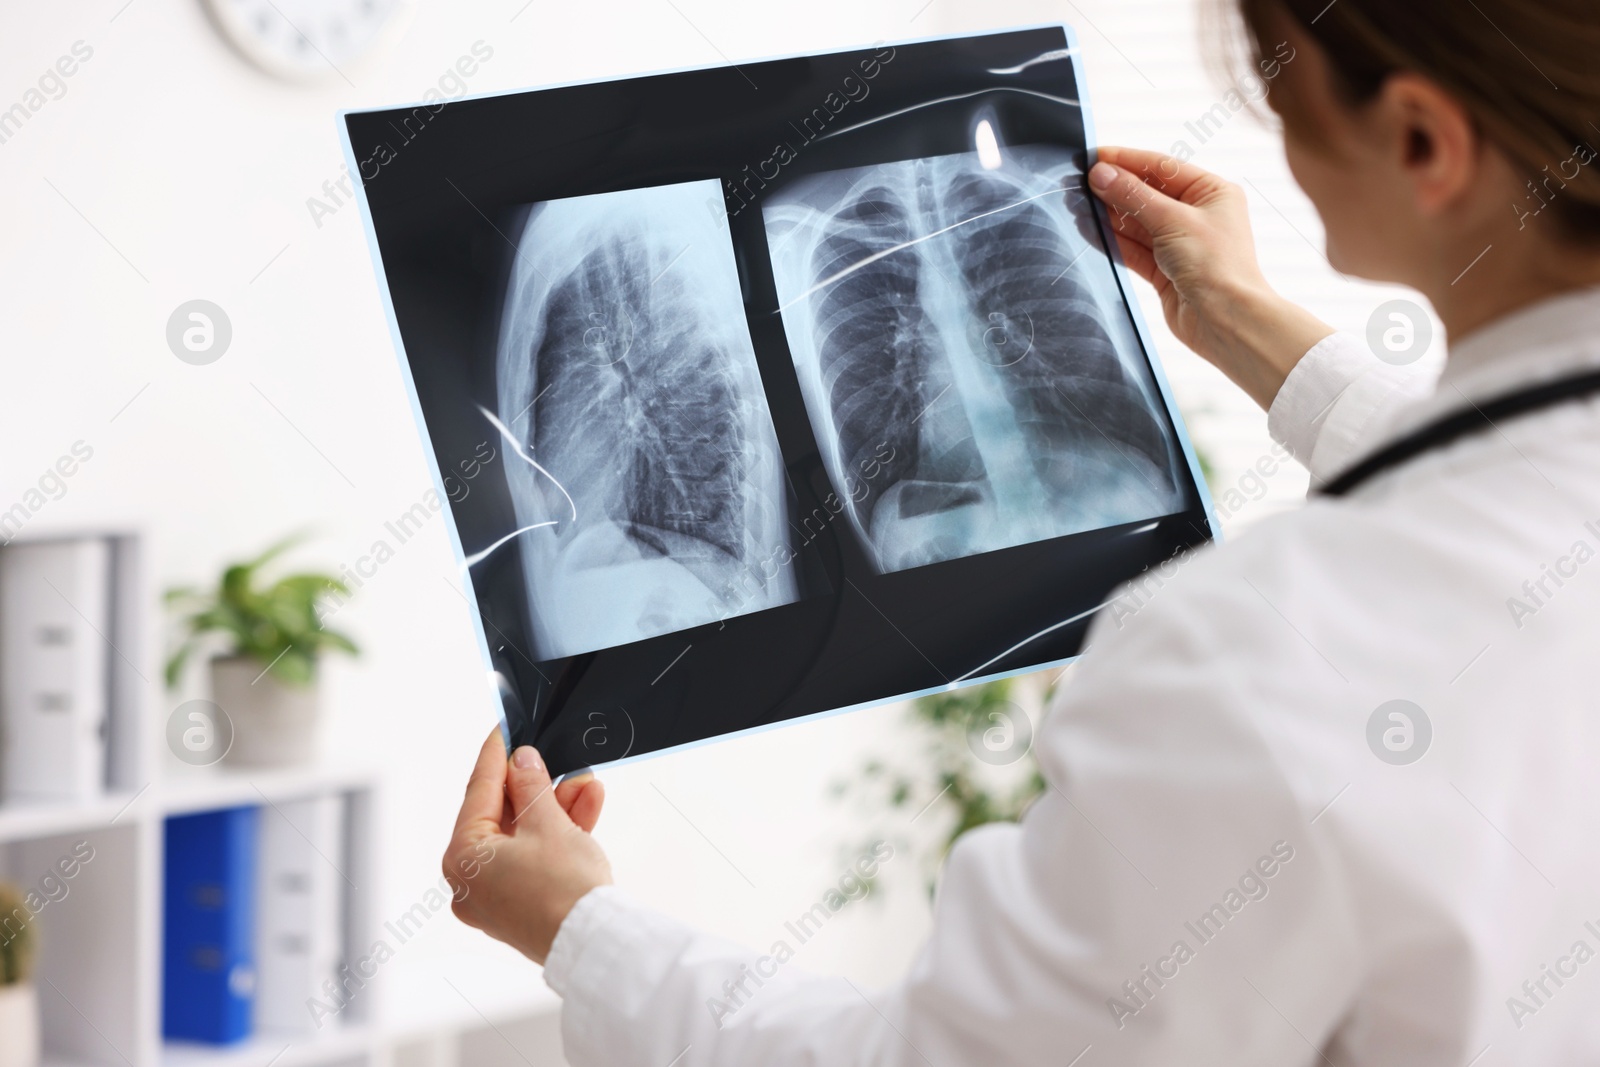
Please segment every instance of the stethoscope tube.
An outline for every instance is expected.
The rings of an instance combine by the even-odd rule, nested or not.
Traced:
[[[1343,497],[1378,475],[1399,466],[1424,453],[1443,448],[1462,438],[1494,427],[1501,421],[1537,412],[1560,404],[1600,393],[1600,371],[1591,371],[1557,379],[1510,393],[1443,417],[1402,437],[1345,470],[1316,491],[1320,496]]]

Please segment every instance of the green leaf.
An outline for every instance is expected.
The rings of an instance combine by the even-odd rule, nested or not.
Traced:
[[[169,658],[165,667],[165,683],[168,689],[173,690],[177,689],[180,681],[183,669],[195,648],[195,643],[192,639],[182,643]]]
[[[308,535],[306,531],[299,531],[287,536],[269,547],[256,557],[242,565],[252,572],[257,571],[269,562],[305,541]]]
[[[353,656],[359,654],[359,648],[351,638],[340,632],[328,630],[319,631],[323,643],[327,645],[341,650]]]
[[[7,934],[0,942],[0,987],[21,984],[31,980],[36,946],[35,922],[25,900],[25,895],[20,888],[0,882],[0,928]]]
[[[915,762],[888,768],[881,759],[870,760],[861,767],[857,781],[864,787],[860,794],[889,812],[916,808],[924,826],[940,826],[938,841],[924,857],[924,862],[941,859],[960,835],[970,829],[997,821],[1016,821],[1047,787],[1031,752],[1011,776],[980,763],[969,744],[970,734],[993,725],[993,714],[1007,705],[1012,691],[1010,679],[931,695],[912,702],[907,722],[914,735],[906,749],[918,755]]]
[[[197,638],[207,634],[224,634],[232,644],[229,653],[253,657],[272,667],[273,674],[289,684],[305,684],[314,676],[317,657],[326,648],[357,655],[357,646],[346,634],[323,631],[317,608],[325,598],[350,595],[349,587],[332,575],[313,572],[294,572],[262,587],[261,569],[305,539],[301,533],[277,542],[251,560],[231,564],[224,569],[213,592],[205,593],[186,587],[171,588],[164,597],[169,605],[185,605],[188,609],[177,619],[186,636],[167,664],[169,684],[175,684]]]
[[[348,595],[348,589],[345,584],[330,576],[318,573],[300,573],[287,576],[281,579],[274,585],[273,589],[293,590],[301,593],[311,599],[317,599],[324,595],[339,594]]]
[[[271,668],[271,673],[284,683],[294,686],[305,686],[311,682],[315,673],[315,660],[311,655],[294,646],[277,657]]]

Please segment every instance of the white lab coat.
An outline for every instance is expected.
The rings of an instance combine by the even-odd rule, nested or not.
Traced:
[[[1222,547],[1208,547],[1095,623],[1081,666],[1040,730],[1036,750],[1051,786],[1018,825],[982,827],[959,840],[943,874],[931,936],[905,981],[883,992],[807,975],[643,909],[609,886],[583,898],[559,931],[544,975],[562,997],[565,1053],[575,1067],[957,1065],[1306,1064],[1471,1067],[1600,1062],[1600,401],[1576,402],[1519,419],[1424,456],[1338,500],[1315,499]],[[1378,362],[1358,340],[1337,336],[1315,347],[1288,378],[1269,415],[1272,434],[1322,480],[1385,439],[1464,404],[1600,361],[1600,290],[1550,300],[1485,328],[1456,347],[1440,382]],[[1374,753],[1406,748],[1406,721],[1382,715],[1371,746],[1368,721],[1391,700],[1413,701],[1431,724],[1432,738],[1418,761],[1396,766]],[[713,1017],[743,965],[769,973],[731,1015]],[[1422,724],[1411,714],[1411,752],[1421,744]]]

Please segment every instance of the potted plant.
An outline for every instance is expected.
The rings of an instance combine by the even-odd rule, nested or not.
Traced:
[[[834,782],[833,793],[859,807],[895,816],[887,825],[879,826],[867,840],[898,839],[900,846],[920,855],[925,884],[931,899],[940,865],[957,838],[970,829],[993,822],[1015,822],[1048,787],[1033,751],[1033,736],[1054,691],[1055,680],[1036,673],[922,697],[910,702],[907,718],[908,729],[894,759],[869,758],[857,777]],[[852,840],[840,855],[860,855],[861,845]],[[907,822],[915,823],[916,834],[908,836]],[[905,757],[920,748],[921,756]]]
[[[35,944],[31,913],[21,892],[8,885],[0,884],[0,1067],[37,1067],[40,1057],[39,1012],[37,993],[32,981]]]
[[[232,725],[232,741],[222,758],[242,766],[281,766],[307,762],[314,758],[320,714],[317,667],[322,653],[331,649],[354,655],[359,650],[348,636],[322,626],[321,609],[330,598],[349,596],[346,584],[324,573],[293,573],[263,585],[262,569],[301,541],[293,536],[274,545],[253,559],[226,566],[214,591],[175,587],[165,594],[169,607],[179,611],[184,638],[166,664],[166,684],[175,689],[190,656],[217,636],[224,640],[224,651],[210,660],[212,698]]]

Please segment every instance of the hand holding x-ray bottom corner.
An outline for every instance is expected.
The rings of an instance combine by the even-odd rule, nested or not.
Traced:
[[[579,899],[595,887],[612,882],[609,862],[591,835],[604,802],[604,787],[592,776],[569,777],[555,786],[535,749],[524,745],[507,758],[499,727],[494,728],[482,746],[443,865],[444,875],[454,889],[453,910],[458,918],[543,964],[562,921]]]

